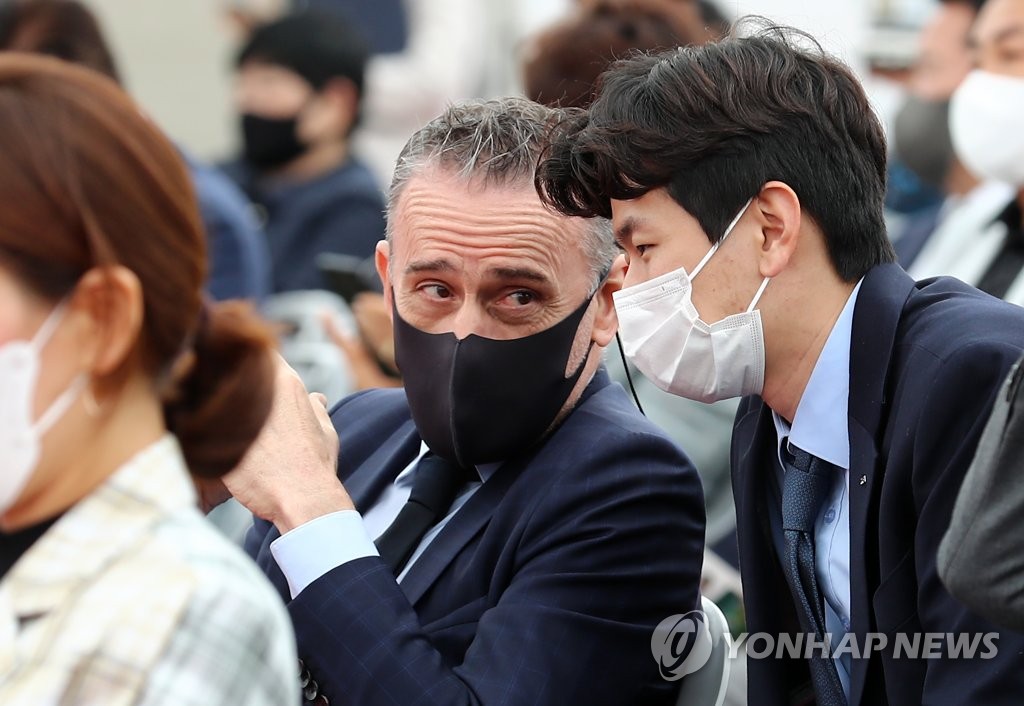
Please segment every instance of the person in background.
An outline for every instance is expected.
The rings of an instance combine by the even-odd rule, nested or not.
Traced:
[[[383,295],[365,292],[358,295],[350,306],[358,335],[347,335],[336,323],[331,316],[323,316],[324,330],[345,357],[352,377],[355,391],[388,387],[401,387],[401,379],[395,360],[395,350],[390,310]]]
[[[296,629],[307,701],[358,706],[429,703],[519,706],[674,704],[678,685],[663,679],[651,651],[652,634],[661,620],[698,608],[705,516],[698,476],[683,452],[644,417],[601,367],[602,352],[616,329],[612,297],[624,269],[606,220],[564,218],[543,206],[532,184],[537,158],[561,113],[518,97],[454,105],[414,135],[401,155],[391,189],[388,240],[378,247],[376,260],[394,322],[394,347],[405,390],[375,390],[350,396],[328,414],[322,403],[313,405],[294,376],[278,392],[279,405],[259,442],[260,451],[224,480],[236,498],[258,517],[245,545],[288,602]]]
[[[114,83],[95,72],[49,57],[9,53],[0,56],[0,187],[6,201],[0,215],[0,533],[0,704],[240,704],[270,706],[296,703],[294,638],[283,605],[254,565],[208,524],[197,508],[196,483],[211,482],[237,465],[260,431],[273,402],[273,363],[270,334],[245,302],[204,303],[205,246],[200,217],[186,167],[175,148]]]
[[[646,51],[705,43],[716,38],[704,25],[695,11],[693,3],[670,0],[588,0],[582,3],[568,17],[537,35],[527,44],[523,65],[523,88],[527,98],[551,106],[586,108],[592,101],[598,78],[615,59],[634,51]]]
[[[893,159],[911,171],[918,180],[943,194],[944,200],[910,213],[893,240],[899,262],[905,269],[909,268],[945,216],[956,209],[978,185],[978,181],[963,165],[954,153],[948,120],[950,98],[971,70],[972,57],[968,45],[969,33],[982,0],[942,0],[921,32],[918,56],[910,71],[905,87],[907,94],[895,118],[892,139]]]
[[[604,76],[600,93],[587,113],[556,135],[539,169],[539,186],[549,203],[568,216],[610,215],[629,262],[624,287],[614,298],[625,355],[646,375],[675,394],[704,402],[739,397],[731,455],[747,630],[772,635],[776,651],[747,658],[749,701],[757,706],[919,704],[1018,704],[1024,685],[1024,634],[999,630],[998,648],[969,660],[954,644],[908,656],[893,635],[950,634],[980,642],[996,628],[951,596],[937,576],[937,551],[965,473],[1007,371],[1024,351],[1024,312],[949,277],[915,283],[895,262],[882,211],[887,155],[884,133],[855,74],[805,34],[782,27],[740,25],[740,34],[717,43],[620,61]],[[888,645],[871,644],[879,632],[888,635]],[[784,650],[783,636],[803,647]]]
[[[242,139],[242,155],[223,166],[261,212],[272,261],[272,289],[274,293],[327,288],[315,260],[320,253],[336,253],[369,259],[384,234],[383,196],[370,171],[350,152],[351,133],[359,121],[367,49],[355,29],[338,15],[310,13],[291,14],[256,28],[238,53],[235,98]]]
[[[715,0],[698,0],[696,2],[701,19],[707,28],[717,37],[725,37],[731,30],[732,22]]]
[[[1003,179],[1017,190],[1000,215],[974,244],[988,264],[982,282],[1015,303],[1024,304],[1024,226],[1021,213],[1024,202],[1024,135],[1019,118],[1024,106],[1024,1],[990,0],[980,14],[972,35],[977,67],[954,98],[951,120],[956,147],[967,165],[986,177]],[[1018,363],[1015,373],[1008,378],[961,491],[940,554],[940,574],[953,595],[1002,625],[1024,630],[1024,603],[1021,599],[1024,576],[1021,563],[1020,530],[1022,460],[1024,456],[1024,365]]]
[[[1024,369],[1022,358],[1007,377],[979,443],[977,453],[965,477],[953,511],[950,526],[940,546],[938,564],[940,578],[954,596],[994,623],[1018,631],[1024,631],[1024,547],[1021,540],[1021,518],[1024,511]]]
[[[364,0],[290,0],[291,11],[323,10],[342,14],[353,22],[367,41],[372,55],[383,55],[397,53],[404,50],[408,41],[408,13],[405,0],[375,0],[371,3]]]
[[[265,240],[244,196],[223,173],[189,155],[185,155],[198,200],[207,240],[210,264],[206,290],[215,300],[242,299],[260,301],[269,291],[270,263]],[[120,83],[120,76],[112,53],[95,16],[88,7],[77,0],[16,0],[0,7],[0,50],[28,52],[46,54],[93,69]]]
[[[975,68],[954,92],[950,109],[950,127],[954,149],[959,159],[976,178],[990,183],[982,200],[967,213],[969,219],[949,218],[909,271],[916,277],[926,277],[944,274],[957,277],[992,295],[1024,306],[1024,218],[1021,205],[1024,201],[1024,134],[1019,120],[1024,104],[1024,45],[1019,29],[1024,25],[1024,0],[988,0],[980,12],[972,30],[970,40]]]

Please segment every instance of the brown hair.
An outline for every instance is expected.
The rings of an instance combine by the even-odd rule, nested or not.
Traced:
[[[113,57],[96,18],[86,6],[76,0],[18,0],[7,5],[0,14],[0,49],[25,52],[46,54],[96,70],[119,82],[120,78]]]
[[[705,43],[715,38],[714,34],[702,24],[695,4],[676,0],[590,0],[570,17],[540,34],[534,41],[524,65],[524,89],[527,96],[537,102],[553,106],[586,108],[593,101],[597,79],[613,61],[637,50],[648,51]]]
[[[141,282],[144,301],[144,324],[133,355],[107,383],[113,383],[131,365],[138,365],[153,378],[165,402],[165,421],[182,445],[188,465],[196,476],[216,477],[235,467],[256,436],[270,411],[274,366],[268,351],[273,337],[244,303],[203,304],[202,288],[206,273],[205,241],[195,196],[186,168],[174,147],[116,84],[96,73],[68,63],[34,55],[10,53],[0,58],[0,192],[7,203],[0,211],[0,262],[40,295],[55,302],[67,296],[86,271],[116,264],[131,269]]]

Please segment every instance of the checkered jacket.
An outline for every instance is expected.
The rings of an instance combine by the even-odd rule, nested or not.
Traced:
[[[195,508],[196,498],[176,440],[169,435],[137,456],[68,512],[35,543],[0,583],[0,704],[7,706],[130,706],[213,706],[223,704],[282,706],[297,704],[295,638],[280,600],[254,565],[215,531]]]

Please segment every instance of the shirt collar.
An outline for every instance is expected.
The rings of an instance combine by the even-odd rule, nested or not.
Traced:
[[[850,354],[852,334],[853,314],[863,278],[854,288],[832,329],[812,372],[797,408],[792,425],[773,411],[780,453],[783,440],[788,436],[790,443],[809,453],[843,469],[849,469],[849,426],[848,417]]]
[[[416,458],[396,477],[395,485],[407,485],[411,486],[414,474],[419,462],[430,450],[425,442],[421,441],[419,452]],[[497,470],[504,462],[494,462],[476,466],[476,470],[481,482],[486,482]]]

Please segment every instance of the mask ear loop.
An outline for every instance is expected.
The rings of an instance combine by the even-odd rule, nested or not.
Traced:
[[[642,415],[646,417],[646,413],[644,411],[634,384],[627,359],[626,359],[620,334],[617,329],[615,335],[620,357],[633,399],[638,409]],[[591,300],[603,285],[606,279],[610,275],[611,265],[604,270],[599,279],[598,284],[590,296]]]
[[[616,330],[616,338],[621,359],[632,396],[637,407],[641,414],[646,417],[646,414],[639,399],[639,397],[634,385],[629,365],[625,356],[622,341],[619,332]]]
[[[63,319],[67,306],[67,299],[60,301],[50,313],[47,318],[34,335],[30,343],[32,347],[37,353],[41,353]]]
[[[770,277],[766,277],[761,284],[749,306],[746,310],[746,314],[753,311],[758,303],[771,279]]]
[[[72,383],[51,405],[35,424],[35,429],[40,435],[44,434],[64,415],[79,396],[87,388],[88,380],[86,376],[80,374]]]
[[[721,238],[715,243],[712,246],[706,254],[695,267],[692,273],[688,273],[689,280],[695,278],[721,246],[732,232],[753,201],[753,197],[750,197],[743,207],[736,215],[729,224]]]

